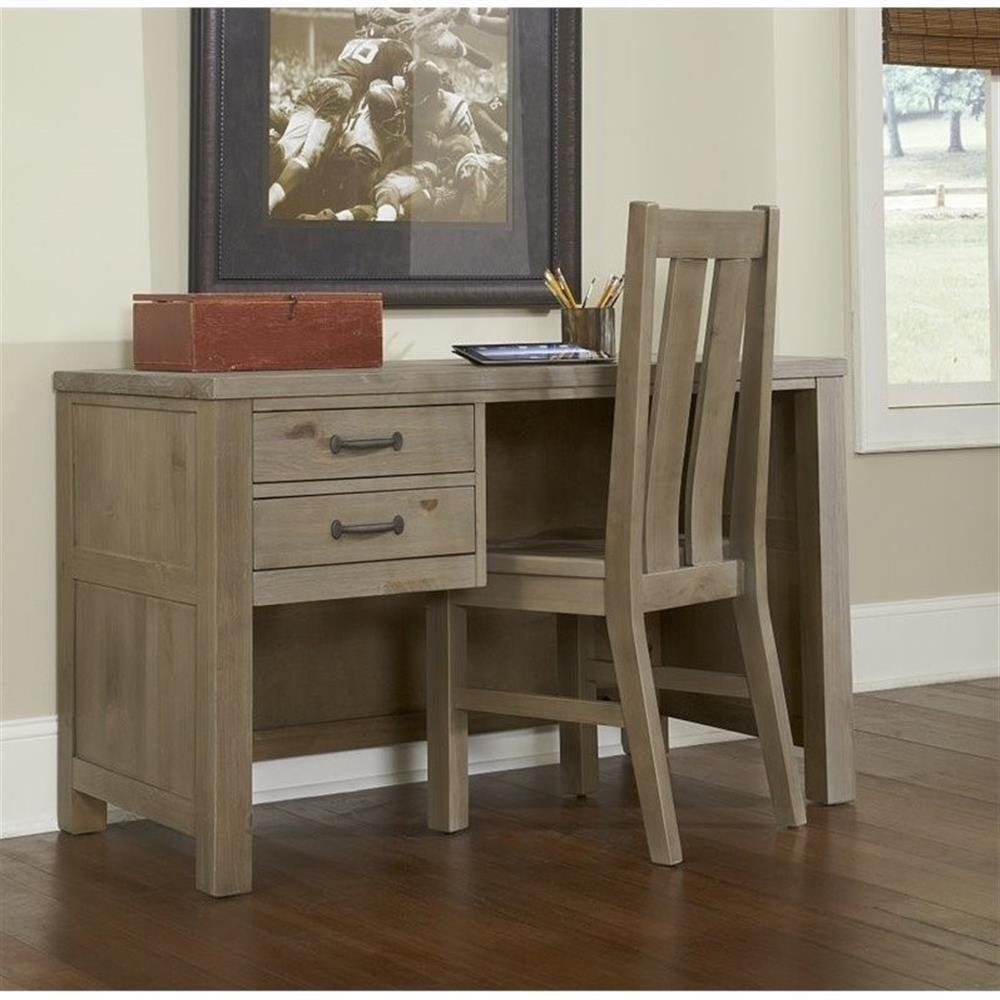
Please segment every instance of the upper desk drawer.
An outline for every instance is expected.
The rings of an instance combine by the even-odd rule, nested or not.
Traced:
[[[396,407],[263,413],[254,415],[254,482],[265,482],[422,474],[470,471],[474,469],[474,422],[472,405],[447,405],[441,406]]]

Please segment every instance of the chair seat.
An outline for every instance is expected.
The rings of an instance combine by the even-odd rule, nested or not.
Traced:
[[[597,579],[605,577],[604,538],[600,533],[583,529],[570,529],[543,533],[533,536],[489,544],[487,554],[487,573],[575,577]]]
[[[487,554],[487,573],[571,577],[604,579],[605,573],[605,539],[600,533],[587,529],[569,529],[541,533],[537,535],[489,544]],[[729,538],[723,538],[724,556],[729,559]],[[684,535],[679,534],[679,544],[683,547]]]

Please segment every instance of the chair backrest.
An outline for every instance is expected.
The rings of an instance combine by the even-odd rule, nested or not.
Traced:
[[[629,212],[624,303],[619,351],[606,540],[608,577],[618,584],[652,573],[722,561],[724,491],[737,383],[740,387],[732,484],[730,530],[731,557],[750,561],[763,552],[769,451],[778,229],[778,210],[759,206],[750,211],[689,211],[662,209],[653,203],[633,202]],[[651,381],[656,262],[663,257],[670,260],[654,385]],[[709,260],[714,261],[702,362],[695,364]],[[678,542],[679,526],[684,532],[683,547]]]

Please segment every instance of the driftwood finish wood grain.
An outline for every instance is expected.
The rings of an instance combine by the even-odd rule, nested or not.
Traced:
[[[478,572],[475,554],[380,560],[255,571],[253,581],[255,607],[355,598],[392,596],[412,592],[425,593],[452,587],[475,586]],[[328,656],[336,650],[327,650],[322,655]]]
[[[76,789],[73,779],[73,767],[77,738],[78,716],[76,701],[76,580],[70,563],[74,549],[74,409],[72,397],[64,394],[57,397],[56,410],[57,572],[57,667],[56,690],[58,719],[57,792],[58,822],[61,829],[69,833],[79,834],[103,831],[108,818],[106,801]]]
[[[566,603],[566,563],[584,570],[571,584],[597,614],[603,608],[603,548],[593,546],[606,527],[616,366],[484,370],[459,362],[391,362],[379,371],[219,374],[119,372],[57,374],[59,802],[61,828],[80,833],[104,829],[107,802],[197,837],[198,884],[219,895],[249,887],[250,761],[416,741],[425,737],[426,596],[457,588],[478,594],[489,568],[496,580],[512,580],[512,608],[523,602],[523,579],[567,618],[470,606],[466,686],[558,697],[593,696],[596,676],[606,696],[615,692],[607,633]],[[849,797],[851,746],[841,695],[850,690],[849,642],[841,587],[845,572],[838,471],[833,426],[842,391],[844,365],[835,358],[776,361],[767,519],[768,590],[793,738],[804,745],[812,797],[829,803]],[[468,553],[254,570],[253,504],[290,500],[327,503],[333,498],[425,490],[470,490],[473,543]],[[432,471],[438,464],[398,476],[381,468],[361,476],[253,481],[254,417],[279,418],[292,428],[302,413],[323,422],[368,411],[419,411],[413,426],[430,426],[439,413],[461,411],[462,471]],[[660,713],[753,733],[756,727],[742,676],[718,670],[739,663],[739,638],[728,606],[718,601],[648,616],[654,683],[666,680],[681,690],[659,691]],[[735,562],[727,549],[725,561],[667,577],[646,574],[642,604],[733,592]],[[567,792],[587,791],[596,765],[594,725],[564,721]],[[587,530],[573,559],[506,548],[511,540],[557,531],[569,522]],[[538,724],[538,720],[471,713],[470,733]],[[572,670],[575,629],[580,629],[578,672]],[[696,361],[691,386],[702,378]]]
[[[75,465],[73,482],[75,497],[74,542],[79,549],[169,567],[177,567],[193,571],[195,563],[195,539],[187,527],[195,516],[195,414],[189,410],[118,409],[110,420],[107,406],[80,404],[76,406],[74,424],[74,452],[93,456],[93,461]],[[148,473],[141,477],[133,474],[132,459],[139,451],[147,455]]]
[[[475,492],[473,487],[452,487],[443,489],[401,490],[254,501],[254,564],[256,569],[355,563],[475,552]]]
[[[195,879],[197,888],[216,897],[248,892],[252,883],[251,784],[253,691],[252,652],[253,585],[251,572],[253,544],[252,503],[252,438],[249,403],[241,400],[199,406],[198,493],[198,603],[195,746]]]
[[[80,581],[76,588],[76,692],[77,708],[76,757],[188,799],[194,795],[194,744],[172,738],[190,724],[195,708],[195,609],[191,605]]]
[[[474,467],[474,429],[472,405],[452,406],[387,407],[260,414],[254,416],[254,480],[260,482],[330,479],[471,471]]]
[[[618,698],[640,800],[650,858],[657,864],[678,864],[681,852],[656,691],[679,675],[652,666],[644,614],[727,599],[735,621],[746,685],[723,687],[727,694],[749,692],[780,826],[805,824],[804,800],[791,754],[792,736],[768,598],[766,530],[778,235],[778,210],[760,207],[749,213],[665,212],[646,202],[630,206],[626,266],[629,279],[623,307],[604,541],[589,539],[590,525],[520,540],[504,540],[488,556],[486,586],[448,595],[450,605],[528,611],[605,618]],[[440,633],[429,639],[428,685],[450,685],[450,722],[428,732],[436,756],[448,757],[452,741],[464,745],[468,710],[531,714],[568,724],[614,724],[608,704],[588,697],[597,685],[575,682],[570,665],[576,653],[567,625],[558,626],[563,648],[559,669],[574,698],[451,686],[451,670],[466,671],[467,640],[442,628],[438,611],[427,627]],[[660,350],[665,362],[654,371],[651,362],[657,258],[671,257]],[[468,775],[453,768],[431,774],[432,799],[463,796]],[[714,259],[702,365],[696,382],[694,358],[708,257]],[[567,784],[581,786],[580,732],[565,731],[561,745],[567,753]],[[735,443],[736,455],[731,481],[726,479],[737,387],[741,398]],[[681,678],[683,692],[708,693],[713,684],[694,685],[690,669]],[[731,494],[730,539],[724,539],[725,494]],[[687,417],[692,393],[695,401],[690,441]],[[683,563],[678,542],[678,520],[683,520]]]
[[[81,371],[56,371],[53,377],[54,388],[61,392],[197,399],[255,399],[255,411],[352,407],[357,397],[366,398],[365,406],[385,405],[387,394],[399,405],[411,394],[433,394],[435,403],[449,403],[448,394],[471,394],[475,400],[487,402],[514,401],[565,397],[580,398],[591,389],[609,397],[615,393],[616,365],[480,367],[455,359],[387,362],[382,368],[340,371],[228,373],[159,373],[130,370]],[[844,376],[847,368],[842,358],[781,356],[776,362],[776,377],[783,381]]]
[[[846,457],[842,380],[818,379],[815,393],[796,396],[797,520],[801,558],[813,561],[818,571],[801,575],[805,600],[801,625],[802,656],[817,666],[850,657],[851,635],[848,578],[847,498],[844,472]],[[803,675],[803,701],[807,727],[816,735],[817,752],[806,763],[806,785],[809,796],[820,801],[848,801],[856,797],[852,743],[838,739],[837,734],[851,728],[852,686],[842,671],[827,672],[821,668]]]
[[[59,399],[60,483],[67,483],[60,504],[60,634],[64,634],[60,664],[60,773],[61,827],[71,833],[102,827],[105,794],[123,807],[195,834],[197,885],[214,896],[244,892],[250,889],[250,770],[252,758],[252,583],[251,412],[248,402],[194,403],[185,401],[63,395]]]
[[[467,781],[461,780],[468,770],[468,721],[466,711],[458,705],[456,694],[466,681],[467,612],[465,608],[450,601],[445,592],[430,596],[427,605],[427,660],[438,665],[439,671],[428,673],[427,696],[428,777],[429,786],[428,821],[432,829],[452,833],[468,826],[468,798]]]
[[[646,502],[646,567],[650,572],[679,568],[678,529],[681,514],[682,484],[691,398],[701,321],[702,303],[707,261],[680,258],[670,267],[662,327],[657,356],[665,369],[675,373],[675,377],[656,379],[650,418]]]
[[[596,700],[596,686],[586,672],[592,653],[593,636],[590,619],[578,616],[560,615],[557,619],[557,664],[560,694],[568,697],[587,700]],[[583,796],[593,793],[599,783],[597,726],[593,724],[562,723],[559,730],[560,747],[559,754],[562,767],[564,791],[568,794]]]

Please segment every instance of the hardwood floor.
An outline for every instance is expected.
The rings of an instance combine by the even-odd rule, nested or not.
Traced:
[[[627,758],[604,759],[599,794],[587,801],[560,798],[554,766],[472,778],[470,830],[450,837],[425,830],[425,785],[412,785],[255,807],[254,894],[215,902],[194,891],[192,841],[146,821],[120,824],[94,836],[41,835],[0,842],[0,984],[13,988],[174,987],[321,987],[1000,988],[1000,879],[998,875],[998,788],[1000,784],[1000,688],[990,680],[863,695],[856,699],[859,777],[858,801],[852,806],[809,806],[807,829],[775,831],[755,740],[675,750],[670,758],[686,862],[676,870],[649,865]]]

